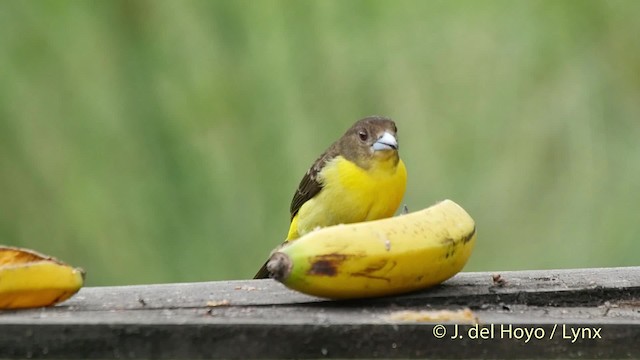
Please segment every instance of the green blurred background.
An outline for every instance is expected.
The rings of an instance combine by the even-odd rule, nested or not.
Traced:
[[[287,234],[289,202],[301,177],[313,160],[357,119],[372,114],[388,115],[398,122],[402,156],[410,172],[405,202],[414,211],[448,197],[465,207],[478,222],[479,239],[467,271],[640,265],[640,1],[159,1],[4,1],[0,2],[0,243],[33,248],[87,269],[89,285],[251,278],[269,252]]]

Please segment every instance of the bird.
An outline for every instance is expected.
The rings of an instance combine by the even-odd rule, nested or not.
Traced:
[[[375,220],[393,216],[401,203],[406,189],[407,175],[406,166],[399,156],[398,131],[396,124],[392,119],[380,116],[369,116],[357,121],[315,161],[302,178],[291,202],[290,209],[290,225],[284,245],[316,229],[329,226]],[[269,278],[266,262],[253,279]]]

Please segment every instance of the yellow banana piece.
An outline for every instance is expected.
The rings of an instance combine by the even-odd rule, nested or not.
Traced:
[[[455,275],[464,267],[473,249],[476,238],[475,222],[464,209],[451,200],[445,200],[423,210],[391,218],[354,224],[331,226],[314,231],[282,247],[272,254],[267,267],[273,277],[288,287],[307,294],[334,299],[373,297],[403,293],[427,288],[438,284]]]
[[[84,273],[81,269],[72,267],[63,263],[58,260],[27,249],[0,246],[0,309],[11,309],[49,306],[67,299],[77,292],[83,285]]]

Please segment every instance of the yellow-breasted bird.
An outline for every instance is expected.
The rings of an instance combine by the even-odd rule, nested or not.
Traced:
[[[407,174],[405,166],[398,153],[397,127],[391,119],[383,117],[373,116],[359,120],[350,128],[317,159],[303,177],[293,197],[290,208],[291,222],[286,241],[291,241],[319,227],[374,220],[393,216],[399,206],[405,191]],[[265,264],[255,276],[256,279],[270,277]]]

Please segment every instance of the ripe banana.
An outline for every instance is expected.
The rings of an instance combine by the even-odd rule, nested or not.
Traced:
[[[0,309],[11,309],[49,306],[67,299],[77,292],[83,285],[84,273],[81,269],[72,267],[63,263],[56,259],[30,250],[11,247],[0,246]]]
[[[372,297],[404,293],[434,286],[453,276],[463,268],[473,249],[476,238],[475,222],[465,210],[451,200],[445,200],[423,210],[391,218],[353,224],[332,226],[317,230],[285,245],[271,255],[267,267],[271,276],[288,287],[315,296],[337,299]]]

